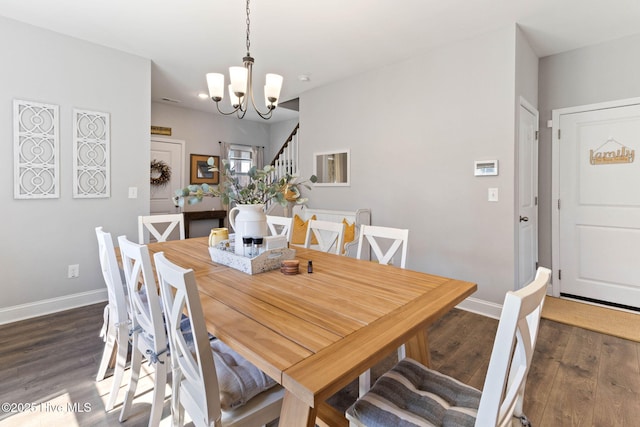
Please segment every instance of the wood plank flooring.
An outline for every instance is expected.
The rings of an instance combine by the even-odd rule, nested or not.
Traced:
[[[0,411],[0,426],[117,426],[120,405],[107,414],[103,407],[112,382],[110,377],[96,384],[95,376],[103,345],[98,333],[102,323],[103,303],[12,324],[0,326],[0,403],[37,403],[32,411],[15,414]],[[626,340],[543,319],[525,395],[525,412],[535,427],[579,426],[583,427],[638,426],[640,418],[640,343]],[[432,362],[434,367],[478,388],[482,387],[497,326],[496,320],[460,310],[454,310],[432,327],[430,335]],[[130,418],[122,426],[146,426],[152,383],[148,375],[140,381],[138,396]],[[355,399],[357,387],[355,382],[330,399],[330,404],[342,411]],[[373,370],[374,378],[396,362],[391,356]],[[168,400],[163,413],[163,425],[170,421]],[[125,390],[121,390],[120,403]]]

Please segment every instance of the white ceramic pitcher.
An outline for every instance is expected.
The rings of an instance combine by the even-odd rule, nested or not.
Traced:
[[[267,228],[266,215],[264,212],[264,204],[249,204],[247,205],[238,205],[229,211],[229,222],[235,232],[235,253],[238,255],[244,255],[242,236],[259,237],[263,237],[267,235]]]

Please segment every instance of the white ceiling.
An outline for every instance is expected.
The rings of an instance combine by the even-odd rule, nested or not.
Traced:
[[[251,4],[251,54],[255,59],[254,74],[257,88],[262,86],[265,72],[281,73],[285,78],[281,100],[289,100],[310,89],[339,79],[406,59],[434,48],[518,23],[524,31],[536,53],[541,57],[640,32],[640,0],[451,0],[253,0]],[[163,98],[179,100],[179,106],[214,112],[215,107],[212,101],[199,99],[197,93],[206,92],[205,73],[214,71],[227,73],[229,65],[240,65],[245,54],[245,1],[239,0],[0,0],[0,15],[151,59],[152,63],[152,99],[157,102]],[[310,82],[300,82],[298,76],[310,75]],[[263,99],[259,89],[257,98]]]

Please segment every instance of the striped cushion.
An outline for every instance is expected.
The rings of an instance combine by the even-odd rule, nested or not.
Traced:
[[[226,411],[234,409],[243,405],[256,395],[276,385],[276,382],[221,341],[216,339],[210,342],[214,358],[219,387],[221,408]]]
[[[400,427],[419,426],[470,427],[474,426],[481,395],[480,391],[443,374],[425,367],[412,359],[406,358],[401,361],[391,370],[381,376],[367,394],[353,404],[347,411],[347,418],[356,424],[371,427],[380,427],[387,426]]]

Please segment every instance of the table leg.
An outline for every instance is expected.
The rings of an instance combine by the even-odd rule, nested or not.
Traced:
[[[284,397],[278,426],[283,427],[314,427],[315,425],[317,409],[309,407],[306,403],[300,400],[286,389]]]
[[[405,344],[406,356],[418,361],[424,365],[429,367],[431,363],[430,356],[427,333],[427,328],[415,335]]]

